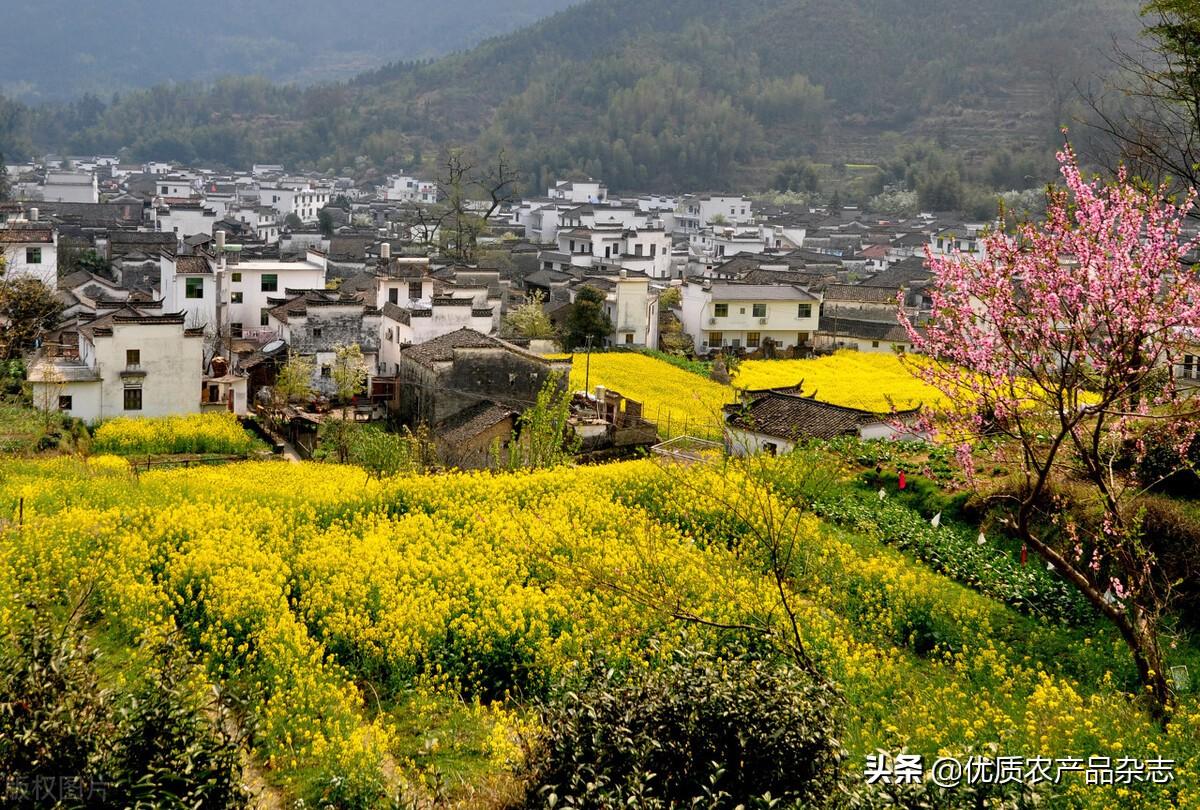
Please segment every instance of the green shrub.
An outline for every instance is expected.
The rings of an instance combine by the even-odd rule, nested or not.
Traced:
[[[839,791],[839,767],[844,755],[839,742],[838,697],[794,667],[743,657],[724,660],[689,649],[646,671],[627,673],[597,669],[572,688],[565,688],[541,710],[545,736],[530,754],[526,806],[641,807],[767,807],[778,801],[784,806],[821,807]]]
[[[228,711],[222,701],[212,699],[190,678],[187,651],[169,644],[154,652],[155,665],[133,673],[122,690],[104,688],[98,675],[98,657],[74,622],[61,627],[36,614],[5,636],[0,661],[0,792],[13,807],[57,806],[168,807],[238,808],[247,806],[249,797],[242,785],[240,743],[231,735]],[[56,804],[44,794],[46,780],[53,780]],[[80,794],[74,801],[67,794]]]

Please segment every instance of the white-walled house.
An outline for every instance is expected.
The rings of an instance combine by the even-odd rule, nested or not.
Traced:
[[[437,202],[438,191],[436,183],[406,175],[394,175],[389,177],[386,185],[382,187],[383,196],[387,201],[432,204]]]
[[[555,200],[562,200],[573,203],[582,204],[590,203],[595,204],[604,203],[609,195],[606,187],[603,183],[589,179],[581,181],[560,181],[548,190],[547,196]]]
[[[864,440],[920,438],[915,431],[908,431],[905,426],[917,417],[919,409],[892,414],[882,414],[820,402],[796,389],[782,389],[747,392],[743,401],[725,406],[725,441],[727,451],[733,455],[744,456],[760,453],[775,455],[790,452],[799,443],[809,440],[853,436]]]
[[[721,224],[737,226],[751,223],[753,219],[752,204],[749,199],[741,195],[713,194],[686,195],[677,203],[674,215],[671,220],[676,233],[691,234],[714,225]]]
[[[540,260],[554,262],[563,256],[568,257],[569,266],[581,268],[602,267],[607,270],[625,269],[657,279],[669,279],[672,275],[672,241],[668,234],[661,229],[596,226],[591,228],[578,227],[558,232],[558,251],[548,252]]]
[[[164,176],[155,179],[155,187],[156,195],[161,198],[169,198],[179,201],[186,200],[195,196],[196,190],[194,180],[188,177],[176,176]]]
[[[0,228],[0,244],[5,262],[5,273],[8,278],[30,277],[36,278],[53,289],[57,286],[57,231],[53,225],[39,222],[9,222]]]
[[[484,334],[495,334],[494,308],[479,305],[473,298],[434,297],[427,306],[402,306],[388,301],[382,305],[381,329],[378,359],[378,374],[391,375],[399,372],[401,352],[405,346],[418,344],[466,328]]]
[[[273,305],[269,299],[284,297],[289,291],[322,290],[326,288],[326,257],[318,251],[308,250],[303,261],[255,260],[232,262],[227,260],[224,268],[223,301],[227,308],[227,315],[222,320],[222,325],[228,323],[232,335],[250,337],[258,333],[271,333],[268,311]]]
[[[797,285],[785,284],[772,285],[706,281],[701,283],[685,282],[681,288],[681,318],[683,330],[692,337],[697,351],[701,353],[716,351],[723,348],[756,350],[767,339],[771,339],[781,348],[810,346],[820,323],[821,295]]]
[[[76,347],[57,356],[42,355],[32,362],[28,376],[36,408],[54,410],[91,422],[119,416],[152,417],[201,412],[203,390],[204,338],[202,330],[186,328],[184,312],[163,314],[150,308],[123,305],[75,328]]]
[[[53,202],[99,203],[98,182],[93,172],[49,171],[41,188],[41,198],[46,201]]]
[[[618,346],[658,348],[658,292],[650,287],[650,279],[643,275],[635,275],[623,268],[610,275],[595,273],[586,275],[570,292],[573,303],[581,287],[590,286],[603,292],[605,296],[604,309],[613,326],[613,330],[607,340],[609,345]]]
[[[180,256],[161,256],[159,293],[164,307],[168,311],[184,313],[187,328],[201,328],[215,334],[218,327],[219,301],[218,279],[209,256],[201,252],[194,255]]]
[[[217,212],[199,201],[172,200],[158,208],[156,218],[156,229],[165,232],[174,232],[180,241],[189,236],[200,234],[212,235],[213,227],[218,218]]]

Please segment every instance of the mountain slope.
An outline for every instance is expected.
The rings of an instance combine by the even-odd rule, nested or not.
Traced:
[[[1137,29],[1137,0],[1066,0],[1048,9],[1042,0],[749,0],[732,4],[710,0],[589,0],[524,29],[428,64],[395,63],[342,84],[298,90],[244,80],[223,82],[212,88],[178,87],[133,94],[109,109],[75,107],[26,117],[9,128],[9,142],[84,151],[129,149],[135,156],[214,161],[238,165],[261,159],[364,173],[429,163],[445,145],[474,143],[487,153],[505,147],[529,173],[532,187],[575,170],[603,176],[616,188],[680,188],[762,182],[776,166],[806,155],[835,160],[879,159],[888,137],[928,136],[946,145],[985,154],[1001,147],[1043,149],[1066,117],[1072,83],[1103,68],[1112,37],[1130,36]]]
[[[5,48],[0,51],[0,86],[8,95],[31,101],[66,99],[89,93],[103,95],[169,81],[211,80],[223,75],[256,74],[278,81],[314,82],[345,79],[399,57],[409,60],[428,59],[470,46],[487,37],[521,28],[578,0],[457,0],[433,4],[420,0],[304,0],[272,1],[209,0],[201,8],[185,0],[70,0],[57,4],[53,15],[38,3],[9,3],[4,12]]]

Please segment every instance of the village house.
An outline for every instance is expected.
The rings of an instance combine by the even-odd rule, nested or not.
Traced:
[[[43,410],[56,410],[89,422],[120,416],[162,416],[200,412],[204,389],[204,338],[202,330],[186,328],[184,312],[163,313],[157,305],[116,302],[104,314],[63,331],[47,340],[47,347],[32,361],[28,375],[35,406]]]
[[[39,189],[41,199],[48,201],[62,202],[99,203],[99,192],[96,175],[92,172],[58,171],[48,171],[44,182]]]
[[[681,319],[684,331],[692,337],[697,352],[706,353],[724,350],[757,350],[769,338],[779,349],[811,347],[813,334],[818,330],[822,296],[798,285],[786,284],[745,284],[733,282],[706,282],[685,282],[681,288]]]
[[[799,386],[790,389],[747,391],[739,402],[724,406],[726,452],[740,457],[760,453],[772,455],[790,452],[802,441],[850,436],[866,440],[903,438],[911,435],[896,424],[913,421],[919,413],[918,409],[891,414],[883,414],[829,404],[801,394]]]
[[[3,250],[6,278],[13,279],[23,277],[36,278],[52,289],[57,285],[57,260],[58,232],[52,224],[38,221],[38,209],[30,209],[34,221],[18,222],[9,222],[0,227],[0,246]]]
[[[417,203],[431,205],[437,203],[438,191],[436,183],[405,175],[394,175],[389,177],[387,183],[380,188],[381,196],[387,201],[407,203]]]
[[[698,195],[686,195],[679,200],[672,215],[668,217],[669,229],[674,233],[689,235],[716,225],[748,225],[753,221],[752,204],[749,199],[741,195],[715,194],[700,194]]]
[[[396,382],[396,412],[401,423],[413,429],[429,426],[437,440],[440,456],[450,464],[465,467],[487,466],[493,448],[503,452],[521,413],[529,408],[553,373],[558,372],[560,389],[566,391],[571,361],[549,361],[505,341],[467,328],[421,343],[402,348]]]
[[[306,290],[286,297],[268,299],[273,305],[268,311],[268,329],[273,330],[276,338],[286,342],[291,352],[313,358],[315,362],[313,385],[324,397],[333,398],[336,392],[332,372],[338,347],[346,347],[357,344],[362,352],[368,387],[376,371],[381,325],[381,312],[373,306],[365,304],[360,296],[325,290]]]

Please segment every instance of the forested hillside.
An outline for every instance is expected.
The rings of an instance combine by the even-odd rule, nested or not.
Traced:
[[[415,0],[270,0],[247,3],[236,0],[211,0],[199,6],[184,0],[70,0],[56,4],[52,14],[40,3],[6,3],[4,9],[5,48],[0,49],[0,91],[27,101],[65,100],[91,93],[107,98],[113,93],[163,83],[214,79],[226,75],[260,75],[282,82],[340,81],[395,59],[416,60],[434,58],[529,24],[578,0],[455,0],[438,4]]]
[[[476,142],[488,152],[507,147],[529,174],[532,188],[573,170],[604,176],[613,188],[694,188],[738,183],[764,186],[783,163],[805,156],[850,161],[882,156],[890,134],[921,137],[979,156],[999,147],[1043,150],[1070,115],[1076,81],[1106,66],[1113,38],[1137,33],[1137,0],[1073,0],[1053,5],[1027,0],[1007,3],[881,0],[748,0],[731,5],[711,0],[591,0],[506,37],[431,63],[401,61],[349,81],[300,90],[247,79],[227,80],[207,87],[173,86],[132,93],[109,107],[92,100],[53,110],[0,112],[0,146],[14,155],[39,148],[111,152],[127,147],[134,156],[243,165],[258,159],[361,174],[430,163],[443,145]]]

